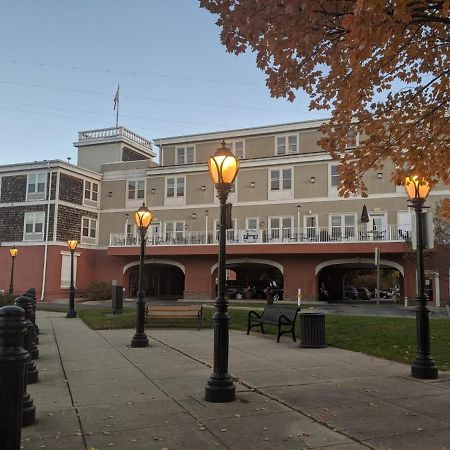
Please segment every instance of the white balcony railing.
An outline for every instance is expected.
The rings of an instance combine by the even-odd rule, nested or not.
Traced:
[[[152,150],[152,142],[124,127],[112,127],[108,128],[98,129],[93,130],[79,131],[79,142],[88,141],[102,140],[106,139],[120,137],[124,137],[137,144],[150,150]]]
[[[297,229],[289,228],[265,230],[260,229],[256,230],[227,230],[227,243],[240,245],[251,244],[265,244],[332,243],[389,242],[399,242],[411,240],[411,231],[397,225],[388,225],[381,227],[367,227],[363,226],[353,227],[332,227]],[[214,233],[180,231],[146,236],[147,244],[159,246],[218,244],[218,232]],[[110,247],[139,246],[141,237],[123,233],[110,233]]]

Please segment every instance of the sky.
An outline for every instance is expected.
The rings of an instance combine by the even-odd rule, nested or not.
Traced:
[[[115,126],[114,95],[120,82],[120,124],[149,139],[309,120],[326,117],[326,113],[308,112],[308,97],[300,94],[294,104],[282,99],[272,99],[265,83],[265,74],[256,67],[254,54],[250,53],[238,56],[227,53],[220,41],[220,29],[215,23],[218,18],[200,7],[198,0],[88,0],[68,1],[46,0],[21,0],[4,4],[0,18],[0,126],[1,132],[0,165],[47,159],[65,159],[69,157],[76,163],[76,150],[73,146],[78,131]]]

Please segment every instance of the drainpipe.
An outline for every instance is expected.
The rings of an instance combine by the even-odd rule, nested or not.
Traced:
[[[46,232],[45,237],[44,256],[42,282],[41,296],[40,301],[44,301],[46,278],[47,265],[48,249],[49,224],[50,207],[51,199],[51,195],[52,175],[49,162],[47,162],[48,168],[49,178],[47,191],[48,191],[47,213],[46,216]]]

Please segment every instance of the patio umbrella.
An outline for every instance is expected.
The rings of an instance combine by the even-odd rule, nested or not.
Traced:
[[[362,223],[366,223],[367,224],[370,220],[368,212],[366,205],[363,205],[361,217],[360,219]]]

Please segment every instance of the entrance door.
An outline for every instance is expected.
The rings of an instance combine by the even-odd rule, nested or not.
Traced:
[[[156,224],[151,224],[147,232],[147,236],[148,240],[151,244],[157,244],[160,236],[160,224],[158,223],[154,223]]]
[[[380,213],[382,214],[371,214],[370,217],[372,224],[372,236],[374,240],[385,240],[389,237],[387,236],[386,235],[387,228],[386,221],[386,217],[384,213]]]

